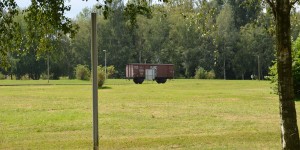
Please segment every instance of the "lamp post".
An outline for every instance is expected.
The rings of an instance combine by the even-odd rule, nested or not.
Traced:
[[[106,50],[103,50],[103,51],[105,54],[105,81],[107,78],[107,72],[106,59]]]
[[[47,50],[47,73],[48,79],[48,83],[49,85],[50,75],[50,61],[49,54],[49,50]]]
[[[257,59],[258,65],[258,80],[261,80],[261,73],[260,62],[260,58],[258,54],[257,57],[258,61]]]
[[[92,31],[91,36],[92,34],[91,47],[91,56],[92,60],[91,61],[92,67],[92,71],[93,81],[92,79],[93,85],[93,125],[93,142],[94,146],[93,149],[95,150],[99,150],[99,139],[98,120],[98,93],[97,74],[98,59],[97,42],[97,35],[96,18],[97,14],[95,13],[91,13],[91,18],[92,22],[91,27],[92,27]]]

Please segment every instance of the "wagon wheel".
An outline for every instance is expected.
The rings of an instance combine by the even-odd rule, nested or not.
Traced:
[[[157,78],[156,81],[158,84],[163,84],[168,80],[165,78]]]
[[[139,80],[139,84],[142,84],[144,80],[145,79],[141,78]]]
[[[162,83],[160,78],[157,78],[156,81],[158,84]]]
[[[139,84],[139,79],[137,78],[133,78],[133,80],[135,84]]]
[[[160,80],[162,84],[166,83],[167,79],[165,78],[163,78]]]
[[[137,84],[142,84],[144,80],[143,78],[139,78],[137,77],[133,79],[134,83]]]

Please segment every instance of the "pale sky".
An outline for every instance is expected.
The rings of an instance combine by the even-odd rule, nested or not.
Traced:
[[[90,0],[86,1],[80,0],[70,0],[70,3],[69,1],[68,3],[69,0],[66,0],[66,5],[71,5],[71,10],[66,13],[66,16],[73,19],[80,13],[82,9],[86,7],[90,8],[94,7],[92,6],[98,3],[96,0]],[[16,0],[16,1],[18,5],[18,6],[22,8],[27,7],[31,4],[31,0]],[[102,0],[98,0],[100,1]]]

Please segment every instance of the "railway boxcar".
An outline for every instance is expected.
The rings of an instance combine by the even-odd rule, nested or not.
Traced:
[[[126,67],[126,78],[131,79],[133,79],[134,83],[138,84],[142,84],[145,79],[148,80],[154,80],[158,83],[164,83],[168,80],[166,79],[173,79],[174,77],[174,65],[172,64],[142,64],[134,63],[132,64],[127,64]]]

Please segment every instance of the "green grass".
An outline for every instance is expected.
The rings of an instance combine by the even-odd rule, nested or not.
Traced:
[[[280,136],[278,100],[278,96],[271,94],[270,83],[265,81],[235,81],[213,80],[175,80],[169,81],[165,84],[158,84],[148,81],[141,85],[137,85],[130,81],[124,80],[108,80],[104,88],[99,90],[99,117],[100,149],[134,149],[138,150],[149,149],[184,149],[188,150],[195,149],[281,149]],[[66,80],[56,81],[50,81],[51,85],[47,85],[47,80],[33,81],[14,81],[0,80],[0,85],[24,85],[18,86],[0,86],[0,149],[92,149],[92,89],[89,81]],[[296,108],[300,110],[299,101]]]
[[[0,80],[0,85],[4,86],[15,85],[67,85],[72,84],[70,85],[77,84],[91,84],[91,81],[77,80],[50,80],[48,84],[48,80]]]

